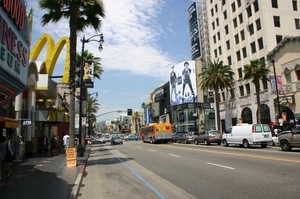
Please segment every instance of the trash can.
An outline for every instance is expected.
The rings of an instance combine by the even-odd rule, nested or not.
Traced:
[[[80,144],[77,146],[77,156],[79,157],[83,157],[84,155],[85,148]]]

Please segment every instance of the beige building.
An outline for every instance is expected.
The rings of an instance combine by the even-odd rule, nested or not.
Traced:
[[[254,84],[250,81],[244,81],[243,66],[250,63],[250,60],[260,59],[264,59],[272,72],[270,75],[273,75],[273,70],[272,63],[266,61],[266,57],[287,35],[292,36],[300,36],[300,14],[299,16],[300,1],[292,0],[206,0],[208,16],[210,41],[211,57],[212,60],[218,58],[226,64],[230,65],[235,73],[235,88],[229,92],[221,91],[221,104],[220,111],[222,123],[222,129],[226,128],[231,125],[235,125],[240,118],[247,123],[257,123],[256,112],[257,108]],[[264,123],[277,120],[274,99],[276,96],[271,93],[271,84],[265,85],[261,84],[261,116]],[[296,91],[296,84],[288,83],[292,88],[292,92]],[[295,80],[296,74],[292,74],[291,78]],[[283,75],[279,70],[277,75]],[[295,108],[292,112],[298,112]]]

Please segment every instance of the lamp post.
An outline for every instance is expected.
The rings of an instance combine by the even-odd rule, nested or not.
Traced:
[[[275,81],[275,85],[276,91],[277,99],[276,103],[277,101],[278,115],[278,124],[281,117],[281,114],[280,103],[278,90],[277,79],[275,65],[275,61],[274,59],[270,59],[271,64],[272,62],[273,68]]]
[[[80,89],[79,106],[79,143],[81,146],[82,142],[82,100],[86,98],[84,97],[83,96],[83,75],[84,69],[83,71],[84,63],[84,47],[85,43],[90,43],[88,42],[94,41],[99,43],[99,47],[98,48],[100,52],[104,49],[103,48],[102,46],[104,42],[103,36],[102,32],[101,34],[98,34],[94,35],[87,39],[85,39],[85,35],[84,34],[82,40],[81,38],[82,46],[82,50],[81,54],[82,58],[81,62],[82,62],[80,70]],[[94,38],[99,36],[100,37],[99,40],[93,39]]]

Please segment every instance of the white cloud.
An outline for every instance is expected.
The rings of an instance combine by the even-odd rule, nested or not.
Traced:
[[[128,72],[134,74],[159,77],[166,80],[169,68],[164,67],[173,61],[171,57],[160,49],[159,40],[164,36],[163,27],[159,26],[158,16],[165,1],[149,0],[145,1],[129,0],[104,0],[106,17],[103,19],[101,31],[104,35],[105,42],[101,54],[98,50],[98,44],[92,42],[85,44],[85,48],[95,55],[102,58],[102,65],[105,71],[112,70],[119,70]],[[44,33],[50,34],[56,42],[63,36],[69,37],[69,26],[67,20],[63,20],[56,24],[50,23],[43,27],[40,24],[42,13],[35,0],[28,0],[29,7],[34,7],[34,21],[33,29],[35,35],[40,32],[39,38]],[[81,50],[81,44],[80,40],[85,33],[87,39],[96,33],[91,27],[82,33],[78,33],[77,50],[79,53]],[[58,61],[62,63],[66,56],[60,56]],[[168,31],[173,32],[170,28]]]

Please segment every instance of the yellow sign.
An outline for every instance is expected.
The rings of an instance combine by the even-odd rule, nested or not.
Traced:
[[[5,121],[5,128],[18,128],[19,124],[20,123],[15,122]]]
[[[44,73],[49,74],[47,75],[52,76],[57,60],[65,44],[66,46],[66,55],[64,72],[62,80],[62,83],[69,83],[69,79],[70,61],[70,45],[69,38],[67,37],[62,37],[55,46],[54,41],[50,35],[44,33],[36,43],[31,50],[30,55],[30,60],[32,60],[36,61],[40,54],[43,48],[46,44],[47,42],[47,53],[46,58],[45,69]]]
[[[75,148],[67,148],[66,151],[67,167],[73,167],[77,166],[77,159],[76,152]]]

